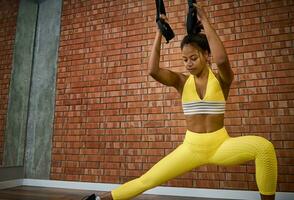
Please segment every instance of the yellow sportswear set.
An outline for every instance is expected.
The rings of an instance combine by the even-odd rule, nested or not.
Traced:
[[[274,148],[271,142],[262,137],[256,136],[252,136],[230,137],[224,127],[216,131],[207,133],[197,133],[187,130],[183,143],[156,164],[148,171],[140,177],[124,184],[111,192],[114,200],[126,200],[134,197],[149,189],[153,188],[166,182],[193,169],[206,164],[211,164],[225,166],[239,165],[251,160],[255,160],[256,172],[256,181],[260,193],[264,195],[271,195],[275,194],[277,178],[277,162]],[[203,114],[223,114],[225,110],[225,99],[220,85],[210,68],[209,70],[207,89],[204,98],[200,99],[196,91],[194,76],[190,75],[185,84],[182,95],[182,100],[183,110],[185,115]]]

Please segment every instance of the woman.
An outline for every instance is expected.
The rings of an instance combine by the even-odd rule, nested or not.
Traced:
[[[189,35],[184,38],[181,44],[182,56],[184,64],[190,75],[186,75],[165,69],[159,67],[161,39],[162,35],[158,29],[157,31],[149,62],[150,75],[159,82],[165,85],[174,87],[182,95],[182,103],[187,125],[187,132],[183,143],[172,152],[156,164],[146,173],[139,178],[126,183],[109,193],[97,198],[105,200],[109,199],[120,200],[130,199],[149,189],[162,184],[169,180],[200,166],[206,164],[212,164],[226,166],[240,164],[251,160],[255,160],[256,166],[256,179],[262,200],[273,200],[275,197],[275,193],[277,177],[277,163],[273,145],[267,140],[261,137],[255,136],[247,136],[231,138],[228,134],[224,126],[224,120],[225,102],[228,97],[230,87],[234,76],[225,50],[223,44],[210,24],[204,11],[199,5],[194,4],[198,17],[204,28],[205,34],[199,33],[195,35]],[[218,69],[218,73],[213,73],[208,63],[208,58],[210,51]]]

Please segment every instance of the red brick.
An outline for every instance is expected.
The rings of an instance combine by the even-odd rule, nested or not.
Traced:
[[[61,42],[59,51],[56,105],[52,157],[53,161],[51,177],[55,179],[119,183],[137,177],[182,142],[186,128],[179,95],[175,89],[166,87],[154,81],[148,74],[147,64],[153,39],[155,34],[154,17],[153,3],[137,1],[130,3],[117,2],[110,9],[107,2],[95,2],[88,8],[84,2],[71,2],[65,1],[63,7],[61,33]],[[292,59],[290,28],[288,22],[290,6],[285,2],[258,3],[254,0],[238,2],[213,0],[209,4],[204,2],[210,19],[223,41],[228,53],[236,76],[229,97],[225,123],[230,134],[234,136],[257,134],[273,140],[281,162],[279,169],[283,173],[294,174],[290,168],[291,160],[286,150],[292,149],[293,107]],[[168,182],[169,186],[251,189],[256,190],[253,162],[248,164],[234,167],[203,167],[196,169],[199,173],[193,177],[191,173]],[[169,45],[163,45],[161,66],[180,72],[185,72],[180,55],[179,40],[185,33],[180,17],[186,16],[184,2],[169,2],[168,8],[170,21],[178,36]],[[89,168],[79,172],[63,166],[60,162],[65,162],[67,158]],[[292,181],[284,176],[278,187],[280,191],[291,190]],[[3,83],[8,91],[7,81],[11,78],[7,76]],[[128,14],[123,21],[121,17],[127,10]],[[70,157],[62,157],[63,149]],[[61,137],[66,133],[73,133],[65,137]],[[144,24],[143,30],[138,24]],[[79,160],[79,154],[85,155]],[[122,155],[132,155],[126,158]],[[140,10],[147,4],[147,8]],[[104,14],[107,9],[109,15]],[[9,70],[4,74],[10,74]]]

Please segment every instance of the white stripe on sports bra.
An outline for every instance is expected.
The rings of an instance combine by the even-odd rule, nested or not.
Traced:
[[[182,103],[183,109],[185,115],[202,114],[223,114],[225,111],[225,104],[227,104],[223,101],[196,101],[194,102],[190,102]]]

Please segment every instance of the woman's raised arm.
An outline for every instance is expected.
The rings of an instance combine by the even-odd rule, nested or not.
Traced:
[[[222,79],[223,83],[230,85],[233,80],[233,72],[231,68],[227,54],[222,42],[214,29],[210,23],[203,8],[199,5],[198,4],[194,4],[195,8],[197,9],[197,13],[198,17],[202,24],[208,41],[213,59],[217,66],[219,71],[220,77]]]

